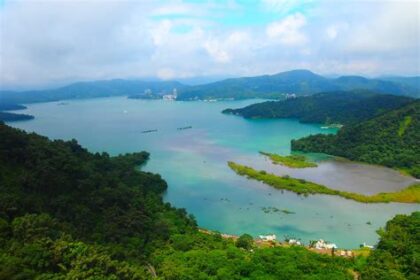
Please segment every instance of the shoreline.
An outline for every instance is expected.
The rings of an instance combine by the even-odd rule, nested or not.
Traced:
[[[366,195],[358,193],[343,191],[329,188],[329,187],[301,179],[294,178],[287,175],[280,176],[261,170],[256,170],[251,167],[239,164],[229,161],[228,166],[238,175],[247,177],[247,178],[259,181],[276,189],[291,191],[299,195],[303,195],[305,196],[319,194],[339,196],[340,197],[362,203],[387,203],[391,202],[420,204],[420,183],[415,183],[405,188],[395,192],[383,192],[371,195]]]
[[[285,241],[284,242],[276,240],[267,241],[257,238],[253,237],[253,241],[254,245],[258,248],[263,248],[282,247],[287,248],[295,246],[304,248],[310,251],[318,254],[329,255],[333,257],[338,257],[353,258],[359,256],[368,256],[373,249],[368,247],[362,247],[357,249],[335,248],[337,249],[317,248],[306,245],[300,244],[301,245],[289,243]],[[219,234],[224,239],[229,239],[235,242],[240,236],[236,235],[228,234],[203,228],[198,227],[198,232],[210,235],[215,235]],[[345,251],[345,254],[341,253]]]

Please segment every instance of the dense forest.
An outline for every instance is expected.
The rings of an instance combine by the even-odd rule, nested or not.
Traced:
[[[420,179],[420,101],[416,100],[402,107],[380,115],[368,120],[355,124],[346,125],[335,135],[313,135],[296,140],[292,140],[292,150],[310,152],[320,152],[343,157],[354,160],[375,164],[383,165],[403,170]]]
[[[0,121],[14,121],[29,120],[34,118],[34,116],[26,114],[22,114],[7,112],[0,112]]]
[[[398,215],[388,222],[384,229],[378,230],[380,240],[376,248],[367,260],[367,262],[362,272],[361,279],[368,279],[401,280],[405,279],[412,280],[419,279],[420,275],[420,212],[413,212],[410,216],[404,215]]]
[[[381,235],[380,249],[369,258],[359,257],[352,259],[316,254],[302,247],[290,247],[258,248],[247,234],[235,242],[216,233],[207,234],[198,231],[195,220],[182,209],[177,209],[162,201],[162,195],[168,187],[159,175],[139,171],[137,167],[145,163],[149,156],[146,152],[142,152],[111,157],[105,153],[90,153],[75,141],[51,141],[44,137],[28,133],[0,124],[0,279],[193,279],[353,279],[355,273],[362,273],[364,279],[377,279],[377,275],[396,275],[400,278],[418,276],[417,266],[419,215],[399,216],[389,223]]]
[[[26,107],[20,104],[8,103],[1,102],[0,105],[0,121],[5,121],[3,122],[10,121],[16,121],[33,119],[34,117],[30,115],[25,114],[21,114],[8,112],[4,112],[4,111],[15,110],[21,110],[26,109]]]
[[[238,109],[227,109],[222,112],[225,113],[239,115],[248,118],[295,118],[305,123],[312,123],[335,124],[333,123],[346,124],[353,123],[368,119],[383,112],[391,109],[398,108],[414,100],[407,97],[377,94],[366,91],[349,91],[347,92],[327,92],[303,97],[293,98],[282,101],[271,101],[250,105],[246,107]]]
[[[11,103],[7,103],[1,102],[0,105],[0,111],[17,110],[22,110],[27,108],[28,107],[19,104]]]

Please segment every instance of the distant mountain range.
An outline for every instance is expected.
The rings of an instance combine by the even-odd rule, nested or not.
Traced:
[[[67,86],[54,89],[18,92],[12,91],[0,91],[0,102],[11,103],[25,103],[55,101],[67,99],[90,98],[99,97],[140,95],[150,91],[155,94],[163,94],[171,92],[174,88],[178,89],[178,100],[228,99],[263,98],[282,98],[285,94],[308,95],[320,92],[362,89],[374,91],[380,93],[411,96],[416,98],[420,97],[420,77],[393,77],[377,79],[370,79],[359,76],[345,76],[332,79],[321,76],[307,70],[294,70],[276,74],[251,77],[233,78],[223,80],[202,85],[189,86],[176,81],[151,81],[129,80],[111,80],[73,83]]]
[[[321,92],[334,91],[360,90],[360,89],[373,91],[378,93],[398,95],[403,95],[415,97],[420,97],[420,77],[405,78],[401,77],[388,78],[388,80],[376,79],[370,79],[359,76],[343,76],[338,78],[332,79],[327,78],[307,70],[293,70],[272,75],[268,75],[252,77],[234,78],[203,85],[185,88],[181,93],[178,99],[184,100],[203,99],[214,99],[233,98],[237,99],[252,98],[280,98],[285,94],[308,95]]]
[[[127,96],[141,94],[148,90],[158,93],[169,93],[175,88],[181,90],[188,86],[186,86],[176,81],[153,81],[125,80],[120,79],[114,80],[95,81],[74,83],[66,86],[55,89],[17,92],[11,91],[0,91],[0,103],[17,103],[15,104],[26,103],[43,102],[64,100],[71,99],[94,98],[99,97],[122,96]]]

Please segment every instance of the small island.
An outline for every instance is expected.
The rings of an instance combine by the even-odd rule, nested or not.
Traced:
[[[18,110],[22,110],[27,109],[27,107],[23,105],[19,104],[11,103],[0,103],[0,111],[5,111]]]
[[[6,112],[0,112],[0,121],[8,122],[12,121],[16,121],[29,120],[34,119],[34,116],[25,114],[21,114]]]
[[[27,109],[27,107],[19,104],[11,103],[0,103],[0,122],[5,122],[18,121],[34,119],[34,116],[25,114],[22,114],[10,112],[4,112],[7,111],[11,111],[22,110]]]
[[[313,162],[309,162],[305,156],[301,155],[294,155],[284,156],[272,153],[268,153],[260,151],[260,154],[265,156],[269,158],[272,162],[274,164],[278,164],[286,166],[292,168],[304,168],[317,167],[317,164]]]
[[[228,166],[239,175],[262,182],[275,188],[294,192],[300,195],[321,194],[342,196],[342,197],[364,203],[386,203],[390,202],[413,203],[420,203],[420,184],[415,184],[396,192],[384,193],[380,193],[372,195],[367,195],[331,189],[325,186],[301,179],[293,178],[287,175],[283,176],[278,176],[267,172],[263,170],[259,171],[247,166],[228,161]]]

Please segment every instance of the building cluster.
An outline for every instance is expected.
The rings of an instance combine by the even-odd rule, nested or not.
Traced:
[[[285,95],[286,100],[287,99],[293,99],[297,97],[296,94],[292,93],[291,94],[287,93]]]
[[[325,242],[323,239],[318,240],[314,245],[314,248],[319,249],[337,249],[337,248],[336,244],[332,243]]]
[[[293,239],[289,239],[288,242],[289,245],[297,245],[299,246],[303,244],[298,240],[294,239]]]
[[[367,245],[365,242],[359,246],[362,248],[365,248],[374,249],[374,246],[370,245]]]
[[[274,234],[270,234],[272,235],[259,235],[259,239],[261,239],[263,241],[275,241],[276,239],[276,235]]]
[[[175,87],[172,92],[172,94],[163,95],[163,97],[161,97],[165,100],[174,101],[177,99],[177,90]]]

